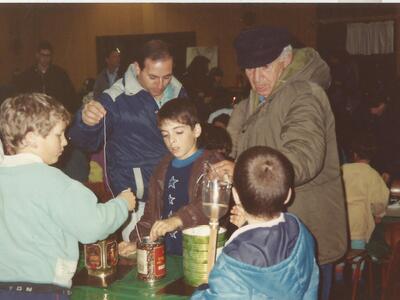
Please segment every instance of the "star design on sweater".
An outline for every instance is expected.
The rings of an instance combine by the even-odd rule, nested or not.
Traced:
[[[170,193],[168,196],[168,200],[170,205],[174,205],[174,201],[176,198],[177,197],[173,197]]]
[[[178,232],[179,231],[174,231],[169,233],[170,237],[176,239],[177,238],[176,235]]]
[[[173,212],[172,209],[168,214],[168,218],[172,216]]]
[[[172,188],[175,189],[175,184],[180,181],[177,179],[176,180],[174,176],[172,176],[169,181],[169,183],[168,188]]]

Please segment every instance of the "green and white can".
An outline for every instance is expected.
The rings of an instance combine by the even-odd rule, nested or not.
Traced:
[[[188,284],[196,287],[204,283],[207,283],[208,277],[207,266],[208,268],[208,249],[210,230],[210,228],[207,224],[183,230],[183,267],[184,281]],[[218,232],[217,243],[217,249],[216,258],[220,254],[225,243],[226,239],[226,228],[220,227]]]

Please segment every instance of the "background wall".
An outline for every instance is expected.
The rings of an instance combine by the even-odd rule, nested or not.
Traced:
[[[229,86],[234,86],[236,76],[240,71],[236,63],[236,59],[232,44],[235,37],[246,25],[242,21],[245,12],[249,23],[253,20],[257,24],[269,24],[286,26],[303,44],[315,46],[316,38],[315,20],[316,16],[316,8],[314,4],[0,4],[0,74],[0,84],[6,82],[10,79],[13,72],[23,70],[34,62],[34,54],[38,40],[47,39],[52,43],[54,48],[54,62],[67,70],[77,90],[85,78],[95,76],[97,72],[95,36],[108,35],[139,34],[153,33],[195,31],[197,38],[197,46],[219,46],[219,63],[225,73],[224,83]]]
[[[373,5],[326,4],[273,4],[269,3],[245,4],[193,4],[135,4],[0,4],[0,85],[10,80],[13,73],[23,70],[33,63],[37,42],[42,39],[48,39],[54,46],[54,62],[67,70],[77,90],[85,78],[95,76],[97,72],[95,36],[196,31],[197,46],[219,46],[219,63],[225,73],[224,84],[228,86],[234,86],[236,76],[240,71],[236,63],[236,59],[232,43],[237,34],[250,23],[286,26],[297,38],[301,44],[316,47],[318,26],[325,23],[339,23],[357,21],[364,22],[382,20],[389,18],[396,20],[396,37],[400,27],[400,4]],[[400,68],[400,39],[396,38],[396,62],[398,75]]]

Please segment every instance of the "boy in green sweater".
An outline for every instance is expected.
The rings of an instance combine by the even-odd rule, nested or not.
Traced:
[[[119,228],[135,205],[135,198],[130,190],[123,191],[115,198],[104,204],[98,204],[96,196],[82,184],[70,178],[59,170],[48,165],[56,163],[67,143],[64,132],[70,120],[70,116],[66,109],[56,100],[44,94],[32,93],[34,94],[24,94],[5,100],[0,108],[0,133],[6,154],[0,165],[0,299],[41,299],[69,299],[72,276],[75,272],[79,256],[78,242],[91,243],[105,238]]]

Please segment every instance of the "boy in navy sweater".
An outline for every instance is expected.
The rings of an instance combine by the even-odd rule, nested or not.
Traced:
[[[176,98],[163,105],[158,113],[158,125],[165,144],[170,153],[165,156],[157,166],[150,179],[148,200],[142,217],[137,225],[137,230],[133,230],[130,236],[130,241],[136,243],[139,233],[140,237],[149,236],[152,241],[160,237],[165,237],[166,252],[169,254],[182,255],[182,229],[204,224],[208,224],[208,219],[202,211],[201,188],[197,188],[197,182],[203,171],[203,166],[206,161],[212,164],[220,161],[224,158],[216,151],[198,149],[198,139],[201,133],[201,127],[198,112],[193,101],[188,99]],[[136,245],[122,242],[120,246],[120,253],[123,254],[127,248],[134,249]]]

